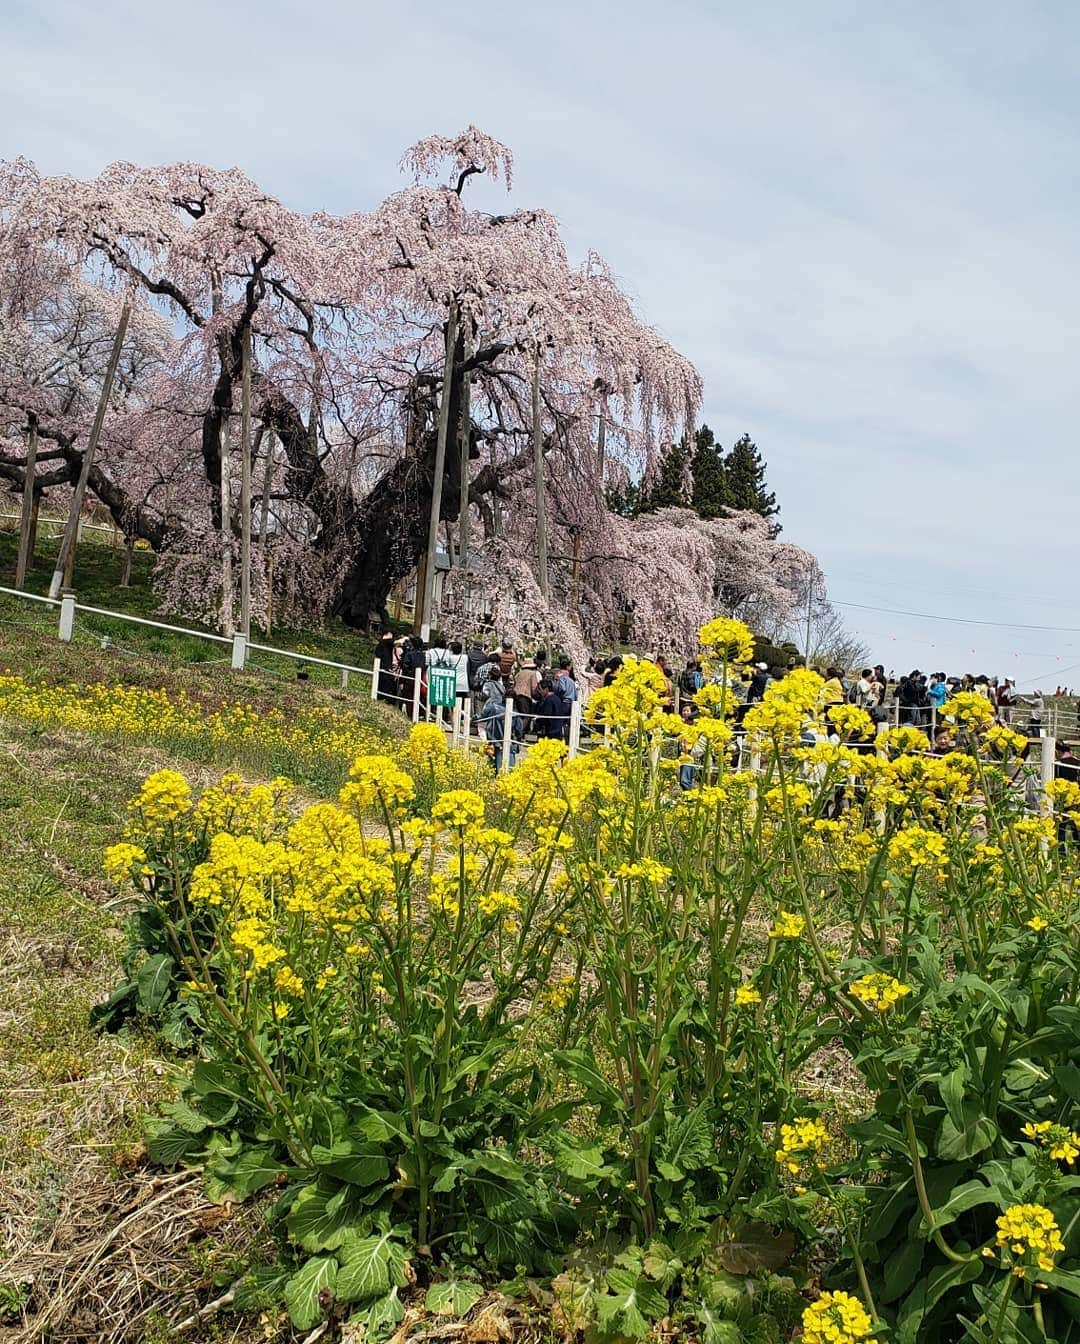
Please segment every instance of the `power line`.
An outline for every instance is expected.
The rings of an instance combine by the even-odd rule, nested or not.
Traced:
[[[1080,627],[1071,627],[990,621],[880,607],[831,599],[832,605],[880,613],[906,616],[919,619],[940,621],[952,624],[961,624],[1011,629],[1080,633]]]

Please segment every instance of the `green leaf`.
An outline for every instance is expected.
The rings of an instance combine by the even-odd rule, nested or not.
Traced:
[[[628,1336],[635,1339],[645,1339],[651,1324],[665,1315],[668,1309],[667,1299],[663,1293],[630,1270],[615,1268],[608,1271],[605,1280],[608,1292],[595,1295],[594,1303],[598,1325],[603,1332]]]
[[[272,1148],[254,1146],[244,1150],[235,1161],[208,1163],[206,1181],[206,1195],[213,1203],[238,1203],[276,1181],[287,1172],[287,1168],[275,1157]]]
[[[387,1159],[380,1154],[362,1153],[334,1155],[332,1150],[316,1146],[312,1152],[312,1159],[321,1171],[338,1180],[360,1187],[367,1187],[387,1180],[389,1176],[389,1165]]]
[[[199,1096],[204,1097],[219,1094],[239,1103],[246,1103],[249,1099],[249,1092],[243,1078],[221,1064],[204,1061],[198,1061],[192,1072],[192,1087]]]
[[[1075,1102],[1080,1102],[1080,1067],[1072,1063],[1067,1062],[1061,1064],[1054,1069],[1054,1078],[1056,1082],[1069,1098]]]
[[[368,1308],[350,1318],[351,1323],[359,1324],[363,1323],[366,1327],[364,1338],[368,1340],[378,1340],[387,1335],[390,1329],[398,1324],[404,1318],[404,1306],[400,1299],[399,1289],[395,1285],[386,1296],[378,1299]]]
[[[713,1128],[703,1102],[685,1115],[672,1127],[659,1147],[659,1158],[657,1168],[667,1180],[681,1181],[687,1172],[699,1169],[708,1162],[714,1151]]]
[[[939,1080],[938,1088],[943,1102],[955,1128],[959,1130],[964,1127],[963,1108],[965,1084],[968,1073],[966,1065],[961,1064]]]
[[[319,1303],[319,1296],[323,1291],[334,1292],[338,1268],[336,1260],[328,1256],[317,1256],[309,1259],[301,1269],[289,1278],[285,1285],[284,1295],[292,1325],[299,1330],[309,1330],[323,1319],[327,1313]]]
[[[137,987],[134,981],[119,985],[104,1002],[96,1004],[91,1010],[89,1016],[89,1027],[94,1030],[117,1031],[133,1013],[137,999]]]
[[[574,1180],[596,1180],[611,1174],[611,1169],[604,1164],[602,1149],[597,1145],[577,1144],[570,1142],[560,1142],[553,1146],[552,1155],[556,1168]]]
[[[965,1211],[983,1204],[994,1204],[999,1202],[993,1191],[981,1180],[972,1180],[954,1188],[945,1203],[933,1210],[935,1227],[941,1228],[951,1223]],[[923,1218],[919,1226],[919,1235],[924,1238],[930,1236],[930,1229]]]
[[[337,1292],[340,1299],[347,1302],[359,1302],[384,1295],[394,1286],[403,1288],[408,1280],[405,1271],[406,1250],[404,1246],[393,1240],[389,1231],[377,1235],[364,1237],[351,1233],[341,1242],[339,1251],[340,1267],[337,1284]]]
[[[742,1344],[743,1334],[738,1324],[734,1321],[723,1319],[704,1303],[698,1307],[698,1319],[702,1327],[702,1344]]]
[[[592,1057],[585,1050],[575,1050],[554,1051],[554,1062],[573,1082],[584,1089],[586,1099],[591,1103],[616,1111],[622,1110],[621,1098]]]
[[[136,976],[137,999],[140,1011],[146,1015],[151,1017],[156,1015],[167,997],[172,984],[175,965],[172,957],[165,954],[158,954],[148,958],[141,966]]]
[[[894,1302],[908,1292],[917,1277],[925,1251],[925,1242],[912,1239],[903,1242],[886,1260],[883,1269],[880,1300],[887,1303]]]
[[[718,1267],[738,1276],[778,1269],[791,1258],[795,1247],[795,1237],[792,1231],[777,1233],[765,1223],[753,1220],[734,1230],[718,1218],[710,1231],[714,1243],[705,1260],[707,1267],[714,1270]]]
[[[147,1122],[146,1146],[150,1160],[163,1166],[175,1166],[202,1147],[200,1140],[189,1131],[162,1118],[154,1118]]]
[[[337,1250],[352,1229],[356,1219],[356,1211],[350,1200],[335,1198],[350,1190],[347,1186],[339,1190],[320,1184],[307,1185],[297,1197],[286,1219],[286,1225],[291,1236],[301,1246],[308,1251]],[[332,1199],[337,1201],[330,1207]]]
[[[871,1187],[869,1191],[870,1203],[863,1233],[864,1238],[871,1243],[878,1242],[888,1236],[901,1216],[909,1209],[914,1199],[914,1179],[909,1177],[893,1187]]]
[[[954,1124],[952,1116],[947,1113],[943,1119],[936,1143],[936,1154],[944,1160],[960,1160],[969,1158],[990,1147],[999,1134],[995,1123],[984,1115],[979,1104],[971,1099],[963,1103],[961,1125]]]
[[[922,1338],[920,1327],[925,1317],[950,1289],[972,1282],[979,1277],[983,1269],[983,1264],[978,1258],[957,1264],[951,1262],[933,1269],[928,1275],[918,1281],[903,1303],[898,1312],[895,1337],[898,1344],[914,1344]]]
[[[424,1299],[426,1309],[437,1314],[460,1318],[483,1296],[483,1288],[475,1282],[459,1280],[446,1280],[431,1284]]]
[[[648,1278],[660,1283],[662,1287],[668,1287],[683,1268],[683,1262],[668,1245],[658,1240],[653,1240],[647,1245],[643,1258],[643,1271]]]

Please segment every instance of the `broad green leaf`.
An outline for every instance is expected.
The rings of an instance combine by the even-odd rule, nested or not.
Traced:
[[[172,1124],[193,1135],[201,1134],[210,1126],[210,1122],[204,1114],[195,1110],[187,1103],[183,1101],[167,1104],[162,1108]]]
[[[206,1195],[214,1203],[239,1202],[276,1181],[288,1170],[275,1156],[271,1148],[255,1146],[244,1150],[235,1161],[208,1164],[206,1180]]]
[[[710,1269],[721,1268],[735,1275],[747,1275],[778,1269],[791,1258],[795,1247],[794,1233],[787,1231],[777,1233],[764,1222],[753,1221],[736,1228],[729,1227],[720,1219],[711,1228],[713,1245],[707,1254],[705,1262]]]
[[[958,1264],[950,1263],[937,1267],[917,1283],[905,1299],[898,1312],[895,1337],[898,1344],[915,1344],[921,1337],[920,1328],[925,1317],[950,1289],[972,1282],[979,1277],[983,1270],[983,1264],[978,1258]]]
[[[605,1279],[608,1292],[595,1295],[594,1301],[597,1323],[604,1333],[625,1335],[635,1339],[644,1339],[653,1323],[665,1315],[668,1310],[667,1298],[656,1287],[629,1270],[615,1268],[607,1272]]]
[[[351,1323],[357,1324],[362,1322],[366,1327],[364,1338],[368,1340],[381,1340],[404,1318],[404,1306],[400,1299],[399,1289],[395,1286],[386,1296],[378,1299],[363,1311],[351,1317]]]
[[[147,1123],[146,1145],[148,1154],[152,1161],[164,1166],[174,1166],[193,1153],[198,1152],[202,1145],[198,1137],[187,1130],[157,1117]]]
[[[964,1123],[963,1108],[965,1085],[968,1074],[967,1065],[961,1064],[939,1080],[938,1087],[943,1103],[956,1128],[961,1129]]]
[[[340,1299],[347,1302],[360,1302],[387,1294],[392,1286],[403,1287],[407,1281],[405,1270],[406,1252],[404,1246],[394,1240],[388,1231],[377,1235],[362,1237],[352,1233],[341,1242],[339,1251],[340,1267],[337,1284],[337,1292]]]
[[[287,1216],[286,1225],[291,1236],[303,1248],[310,1251],[335,1250],[340,1246],[352,1229],[357,1217],[356,1211],[348,1201],[336,1200],[332,1210],[328,1204],[343,1192],[320,1185],[309,1185],[300,1192]]]
[[[334,1292],[338,1268],[336,1260],[328,1256],[316,1256],[308,1260],[303,1267],[285,1283],[284,1295],[292,1325],[299,1330],[309,1330],[323,1319],[326,1313],[319,1302],[319,1296],[323,1291]]]
[[[945,1203],[934,1209],[934,1223],[937,1228],[947,1226],[964,1212],[982,1204],[994,1204],[998,1202],[994,1192],[982,1180],[971,1180],[953,1189]],[[923,1218],[919,1226],[919,1235],[925,1238],[930,1235],[930,1229]]]
[[[962,1105],[962,1124],[956,1125],[948,1112],[943,1118],[936,1145],[937,1155],[946,1160],[956,1160],[967,1159],[989,1148],[997,1137],[998,1130],[994,1122],[984,1115],[979,1104],[968,1099]]]
[[[574,1050],[554,1051],[554,1062],[574,1083],[583,1088],[589,1102],[618,1111],[622,1109],[621,1098],[592,1057],[585,1050]]]
[[[1080,1067],[1072,1063],[1067,1062],[1056,1067],[1054,1071],[1054,1079],[1069,1098],[1075,1102],[1080,1102]]]
[[[743,1344],[743,1332],[735,1321],[723,1319],[713,1309],[702,1303],[698,1308],[698,1319],[702,1327],[702,1344]]]
[[[205,1061],[200,1061],[195,1064],[192,1074],[192,1085],[195,1092],[203,1098],[217,1093],[239,1102],[246,1102],[249,1097],[249,1092],[244,1080],[222,1064]]]
[[[659,1283],[665,1288],[671,1284],[683,1267],[683,1263],[670,1247],[660,1240],[653,1240],[647,1245],[643,1258],[643,1270],[647,1277]]]
[[[925,1242],[912,1238],[902,1242],[886,1260],[883,1269],[880,1300],[887,1303],[895,1302],[909,1291],[917,1276],[925,1253]]]
[[[483,1288],[476,1282],[452,1279],[433,1283],[428,1290],[425,1297],[425,1306],[427,1310],[437,1314],[460,1318],[483,1296]]]
[[[604,1165],[602,1149],[596,1145],[579,1145],[567,1142],[560,1142],[553,1150],[552,1156],[556,1167],[566,1175],[575,1180],[583,1180],[598,1179],[609,1174],[611,1169]]]
[[[358,1153],[324,1160],[314,1159],[320,1170],[338,1180],[360,1187],[366,1187],[386,1181],[389,1177],[389,1163],[383,1155]]]
[[[167,996],[172,983],[175,964],[172,957],[165,954],[157,954],[148,958],[140,968],[136,976],[137,997],[140,1011],[148,1016],[155,1016],[159,1011]]]
[[[887,1237],[903,1214],[908,1211],[915,1199],[913,1178],[909,1177],[898,1185],[891,1187],[870,1187],[870,1204],[862,1236],[869,1242],[878,1242]]]

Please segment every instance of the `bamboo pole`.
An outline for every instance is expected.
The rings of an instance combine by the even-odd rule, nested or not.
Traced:
[[[454,358],[457,336],[457,301],[451,300],[447,323],[444,371],[440,400],[431,507],[429,519],[427,554],[425,567],[420,635],[426,641],[430,635],[432,607],[434,590],[436,548],[441,508],[443,481],[449,425],[449,416]]]
[[[34,508],[34,490],[37,450],[37,421],[31,417],[29,425],[23,493],[21,504],[19,541],[14,585],[18,590],[23,587],[27,573],[31,566],[32,554],[32,528]]]
[[[251,329],[249,324],[244,328],[242,346],[241,448],[241,629],[246,638],[250,637],[251,611],[251,522],[252,504],[251,491],[252,483],[251,440]]]
[[[549,596],[548,555],[541,408],[540,385],[540,347],[538,342],[535,355],[532,384],[532,409],[537,541],[538,581],[541,594],[546,601]]]
[[[88,479],[102,431],[132,307],[132,295],[129,289],[121,311],[88,442],[83,454],[81,466],[48,592],[49,597],[54,599],[59,595],[66,571],[70,574],[69,555],[73,559],[79,521],[86,493]]]

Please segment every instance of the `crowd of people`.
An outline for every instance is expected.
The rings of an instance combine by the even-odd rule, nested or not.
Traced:
[[[611,683],[623,662],[619,655],[597,656],[577,670],[568,657],[550,657],[545,647],[529,653],[519,651],[511,640],[501,640],[492,648],[477,640],[450,639],[437,631],[428,643],[417,636],[403,637],[386,632],[377,646],[379,699],[409,711],[418,692],[422,709],[428,712],[430,674],[435,668],[453,674],[457,705],[466,709],[474,731],[491,743],[496,770],[508,752],[512,766],[522,745],[531,738],[569,739],[574,703],[586,701],[594,688]],[[900,677],[880,664],[849,673],[833,666],[815,667],[824,680],[824,708],[847,703],[866,709],[875,722],[920,728],[943,749],[948,749],[948,725],[939,722],[939,710],[956,692],[969,691],[985,697],[994,707],[997,719],[1034,737],[1042,736],[1047,707],[1041,692],[1020,695],[1013,678],[968,674],[952,677],[941,671],[927,674],[918,669]],[[707,680],[700,663],[692,659],[676,672],[660,654],[651,659],[665,677],[668,707],[680,715],[690,731],[699,711],[694,699]],[[745,669],[731,688],[735,702],[733,718],[737,730],[749,708],[763,699],[770,683],[782,679],[791,668],[758,661]],[[692,786],[692,767],[680,776],[685,788]],[[1069,693],[1058,686],[1055,696]]]

